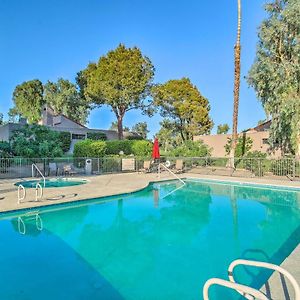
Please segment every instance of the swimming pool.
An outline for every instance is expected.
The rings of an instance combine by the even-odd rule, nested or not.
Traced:
[[[0,263],[1,267],[0,299],[177,299],[202,299],[202,287],[206,280],[212,277],[228,278],[226,272],[230,262],[237,258],[256,259],[280,264],[298,244],[300,239],[300,193],[296,190],[218,182],[186,180],[186,186],[176,181],[151,184],[147,188],[135,193],[89,200],[70,204],[57,205],[30,212],[3,214],[0,221]],[[257,273],[255,269],[244,269],[240,267],[237,278],[243,283],[258,287],[270,273]],[[220,288],[211,288],[211,299],[238,299],[228,291]]]
[[[87,180],[82,179],[64,178],[56,178],[54,179],[46,179],[45,182],[46,185],[44,186],[47,188],[51,188],[66,187],[80,185],[87,183]],[[21,181],[14,184],[17,186],[22,185],[26,188],[35,188],[37,183],[41,183],[42,188],[44,183],[43,180],[30,180],[26,181]]]

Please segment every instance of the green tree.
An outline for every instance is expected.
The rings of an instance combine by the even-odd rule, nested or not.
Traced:
[[[45,84],[44,89],[44,99],[47,104],[53,109],[56,114],[64,114],[69,118],[73,120],[82,124],[86,124],[89,111],[89,104],[86,99],[81,97],[81,94],[76,85],[67,80],[60,78],[57,82],[53,82],[49,81]]]
[[[258,35],[259,39],[256,56],[255,60],[248,74],[248,83],[255,89],[257,96],[262,103],[264,109],[268,117],[272,118],[269,141],[272,148],[280,148],[283,154],[290,152],[295,153],[300,157],[300,4],[299,0],[275,0],[265,6],[268,17],[261,24]]]
[[[36,158],[37,157],[59,157],[63,155],[63,151],[62,149],[63,145],[61,141],[61,136],[59,132],[53,131],[48,128],[49,127],[38,125],[26,125],[21,129],[15,131],[10,141],[13,153],[17,156]]]
[[[15,105],[15,111],[27,119],[29,123],[34,123],[40,120],[41,113],[41,109],[44,103],[43,92],[43,85],[41,81],[36,79],[34,80],[28,81],[16,86],[16,87],[13,93],[13,101]]]
[[[113,121],[111,124],[110,128],[108,129],[113,130],[117,131],[118,129],[118,123],[117,121]],[[124,131],[129,132],[130,130],[130,128],[126,126],[123,125],[123,133]]]
[[[253,142],[251,138],[246,136],[244,133],[243,135],[238,137],[237,142],[235,149],[234,157],[241,157],[248,154],[249,152],[252,148]],[[225,146],[225,150],[227,155],[230,155],[232,147],[231,148],[232,142],[231,138],[228,138],[228,141],[226,145]]]
[[[175,128],[179,131],[183,141],[192,140],[193,136],[203,134],[209,133],[213,125],[213,123],[209,115],[210,108],[208,100],[202,96],[197,87],[192,84],[188,78],[183,78],[179,80],[171,80],[163,84],[155,86],[152,91],[154,102],[159,108],[162,116],[169,119],[173,124]]]
[[[3,117],[3,113],[0,113],[0,125],[3,125],[4,122]]]
[[[154,73],[154,68],[149,58],[143,55],[138,47],[128,48],[121,44],[114,50],[110,51],[107,55],[100,58],[98,62],[89,64],[87,68],[80,73],[77,81],[80,82],[85,95],[89,99],[94,103],[98,105],[109,105],[117,118],[119,139],[123,139],[123,120],[126,113],[133,109],[140,109],[145,113],[152,113],[149,109],[149,103],[145,100],[150,94]]]
[[[145,139],[147,138],[147,134],[149,133],[148,127],[146,122],[140,122],[136,123],[132,128],[132,131],[137,133],[142,137]]]
[[[230,128],[228,124],[226,123],[224,124],[222,124],[218,125],[217,130],[217,134],[227,134]]]
[[[168,152],[172,150],[175,146],[181,143],[182,143],[182,141],[181,137],[176,128],[174,125],[174,123],[167,119],[164,119],[160,124],[160,129],[156,135],[161,145],[164,152]]]
[[[16,107],[12,107],[14,108],[10,108],[8,112],[8,116],[9,122],[14,123],[18,122],[18,121],[20,117],[20,116],[19,112],[18,112]]]

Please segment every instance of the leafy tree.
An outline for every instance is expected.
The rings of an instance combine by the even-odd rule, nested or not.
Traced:
[[[28,81],[16,86],[16,87],[13,93],[13,101],[15,105],[15,112],[21,115],[27,119],[29,123],[34,123],[40,120],[41,113],[41,109],[44,103],[43,92],[43,85],[41,81],[36,79],[34,80]]]
[[[180,135],[176,129],[173,122],[169,121],[168,119],[164,119],[160,124],[161,126],[159,131],[156,135],[161,145],[164,152],[168,152],[172,150],[177,144],[182,143],[182,140]]]
[[[266,119],[261,119],[263,120],[259,120],[257,123],[257,127],[258,126],[266,122]]]
[[[138,133],[139,135],[145,139],[147,138],[147,134],[149,133],[148,127],[146,122],[139,122],[132,127],[132,131]]]
[[[201,141],[185,141],[180,145],[176,147],[171,151],[168,153],[170,156],[183,157],[205,157],[210,156],[211,151],[207,145],[206,145]]]
[[[121,44],[114,50],[109,51],[107,55],[100,58],[98,62],[89,64],[87,68],[80,73],[77,81],[80,82],[85,95],[92,102],[98,105],[109,105],[117,118],[119,139],[123,139],[123,120],[126,113],[133,109],[140,109],[145,113],[152,113],[145,100],[150,94],[154,72],[154,68],[149,58],[143,55],[138,47],[128,48]]]
[[[237,144],[235,150],[234,157],[241,157],[248,154],[252,147],[253,143],[252,139],[250,137],[246,137],[245,133],[244,135],[238,137]],[[227,155],[231,154],[231,148],[232,142],[231,138],[228,138],[228,141],[226,145],[225,146],[225,150]]]
[[[217,130],[217,134],[227,134],[230,128],[228,124],[226,123],[224,124],[222,124],[218,125]]]
[[[48,128],[49,127],[38,125],[26,125],[21,129],[15,131],[10,141],[13,153],[17,156],[28,157],[32,158],[41,157],[59,157],[63,155],[61,136],[59,132],[53,131]]]
[[[4,121],[3,119],[3,115],[4,114],[0,113],[0,125],[3,125]]]
[[[117,121],[113,121],[111,124],[110,128],[108,129],[112,130],[116,130],[117,132],[118,128],[118,123]],[[123,126],[123,132],[126,131],[124,132],[129,132],[130,130],[130,128],[126,126]]]
[[[76,85],[67,80],[60,78],[57,82],[53,82],[49,81],[45,84],[44,89],[44,99],[47,104],[53,109],[56,114],[64,114],[69,118],[73,120],[82,124],[86,124],[89,111],[89,105],[85,99],[81,97],[81,94]]]
[[[16,107],[12,107],[14,108],[10,108],[8,112],[9,123],[10,122],[15,123],[19,121],[17,120],[21,117],[20,116],[19,112],[18,112]]]
[[[263,21],[260,27],[258,36],[259,40],[255,61],[250,70],[248,76],[248,83],[255,89],[257,96],[261,101],[267,116],[272,118],[269,141],[272,148],[280,148],[284,154],[290,152],[300,155],[300,53],[300,4],[299,0],[276,0],[266,5],[265,9],[268,14],[267,19]]]
[[[12,157],[12,152],[9,142],[4,141],[0,141],[0,158],[5,158]],[[0,169],[1,171],[1,167]]]
[[[192,140],[193,136],[203,134],[209,133],[213,125],[213,123],[209,115],[210,108],[208,100],[202,96],[197,87],[193,85],[188,78],[183,78],[179,80],[171,80],[163,84],[155,86],[152,91],[155,105],[159,107],[161,115],[169,119],[173,124],[175,128],[179,131],[183,141]]]

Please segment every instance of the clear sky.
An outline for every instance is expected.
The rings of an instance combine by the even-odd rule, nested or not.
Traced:
[[[5,114],[12,105],[12,93],[16,85],[28,80],[38,78],[44,83],[48,80],[54,81],[61,77],[74,81],[76,73],[87,66],[89,61],[95,61],[122,42],[127,46],[138,46],[152,61],[156,69],[155,82],[164,82],[170,79],[189,77],[211,104],[211,115],[215,124],[232,123],[233,89],[233,47],[235,42],[237,17],[236,0],[150,0],[0,0],[0,112]],[[242,73],[239,118],[239,130],[245,129],[256,125],[258,120],[264,119],[265,115],[252,89],[248,87],[244,79],[254,59],[257,40],[257,29],[265,15],[263,8],[265,0],[242,0]],[[107,107],[93,110],[89,118],[89,127],[94,128],[108,128],[115,117]],[[157,115],[150,119],[144,116],[138,111],[132,111],[125,116],[124,125],[130,126],[140,121],[147,121],[151,131],[149,138],[159,129],[160,116]]]

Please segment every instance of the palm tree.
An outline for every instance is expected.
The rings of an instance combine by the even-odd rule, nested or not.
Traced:
[[[240,42],[241,28],[241,0],[237,0],[238,6],[238,13],[237,34],[237,38],[236,43],[234,49],[234,59],[235,57],[234,64],[234,98],[233,115],[232,138],[231,144],[230,159],[231,163],[230,164],[233,169],[234,167],[234,158],[237,141],[238,135],[237,131],[238,123],[238,113],[239,101],[240,79],[240,64],[241,46]]]

